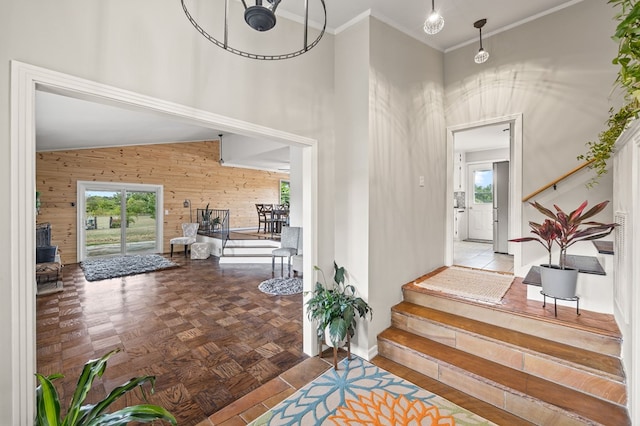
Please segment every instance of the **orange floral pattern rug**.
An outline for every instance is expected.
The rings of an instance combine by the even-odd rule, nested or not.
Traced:
[[[252,422],[251,426],[272,425],[428,425],[493,425],[493,423],[439,396],[418,387],[409,382],[371,364],[355,356],[351,361],[345,359],[339,365],[338,371],[331,369]]]

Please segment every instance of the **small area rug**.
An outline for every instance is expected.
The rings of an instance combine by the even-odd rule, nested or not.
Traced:
[[[176,263],[172,262],[157,254],[150,255],[134,255],[120,256],[88,260],[81,262],[81,266],[85,274],[87,281],[95,281],[138,274],[177,267]]]
[[[409,382],[365,361],[355,356],[351,361],[344,359],[338,366],[337,371],[332,368],[262,415],[251,423],[252,426],[273,425],[441,425],[492,425],[495,424],[439,396],[418,387]]]
[[[483,302],[499,304],[502,298],[509,288],[514,279],[513,275],[504,274],[456,267],[450,267],[430,277],[415,283],[417,286]]]
[[[303,281],[299,278],[273,278],[262,282],[258,287],[259,290],[265,293],[273,295],[290,295],[302,293],[303,289]]]

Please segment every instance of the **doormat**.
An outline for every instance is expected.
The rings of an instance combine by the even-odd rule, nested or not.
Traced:
[[[464,268],[450,267],[434,275],[419,282],[414,282],[418,286],[424,288],[474,300],[496,304],[500,302],[502,298],[509,288],[514,279],[514,275],[509,275],[476,270]]]
[[[132,255],[93,259],[84,261],[80,264],[85,274],[87,281],[94,281],[145,273],[160,270],[178,267],[176,263],[172,262],[157,254],[150,255]]]
[[[258,287],[259,290],[265,293],[273,295],[290,295],[302,293],[303,289],[303,281],[299,278],[273,278],[262,282]]]
[[[274,425],[401,425],[492,425],[495,424],[441,397],[415,385],[359,358],[355,357],[351,360],[345,359],[338,364],[338,370],[330,369],[249,424],[251,426]]]

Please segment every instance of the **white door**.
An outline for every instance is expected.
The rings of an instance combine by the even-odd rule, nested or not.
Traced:
[[[492,163],[484,163],[482,164],[473,164],[468,166],[468,204],[469,208],[468,221],[468,239],[493,241],[493,170]]]

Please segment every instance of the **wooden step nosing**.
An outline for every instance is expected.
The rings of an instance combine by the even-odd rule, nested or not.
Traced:
[[[522,392],[518,390],[486,378],[465,370],[457,366],[449,364],[437,358],[429,356],[411,348],[405,346],[389,339],[381,338],[389,344],[410,352],[421,357],[425,357],[438,364],[438,377],[426,376],[443,383],[482,401],[498,408],[519,416],[525,420],[533,422],[536,419],[526,417],[526,413],[517,413],[509,411],[507,404],[507,395],[511,395],[524,400],[532,400],[541,405],[546,409],[560,414],[565,417],[577,420],[584,424],[594,424],[592,420],[584,417],[578,413],[563,408]],[[442,364],[446,364],[446,368],[454,372],[464,375],[465,379],[474,380],[479,383],[492,387],[504,393],[502,404],[498,404],[481,394],[458,388],[455,383],[451,383],[441,379]],[[380,355],[396,362],[393,358],[381,352]]]
[[[542,402],[554,405],[553,402],[543,399],[538,396],[529,394],[511,386],[488,377],[481,376],[465,368],[416,349],[416,341],[430,341],[432,346],[441,344],[426,338],[415,335],[415,339],[411,340],[411,346],[398,341],[386,336],[393,331],[393,327],[381,332],[378,338],[403,350],[408,350],[415,355],[426,358],[435,363],[439,366],[438,371],[443,366],[452,369],[458,370],[469,376],[476,378],[482,382],[492,384],[491,386],[504,390],[508,389],[509,393],[519,393],[529,398],[533,398]],[[536,379],[547,387],[560,389],[570,399],[578,398],[581,394],[585,398],[590,398],[597,400],[613,409],[614,406],[622,409],[623,407],[610,401],[599,398],[555,383],[539,377]],[[521,376],[523,383],[527,384],[531,380],[536,377],[528,373],[516,370],[456,349],[447,346],[448,350],[464,354],[463,357],[467,359],[473,359],[482,364],[493,365],[500,368],[513,371],[507,377],[514,377]],[[586,417],[586,415],[561,406],[555,405],[559,408],[582,417]],[[412,334],[408,332],[394,329],[401,333]]]
[[[512,330],[530,334],[543,338],[547,338],[552,334],[557,341],[571,346],[587,348],[592,351],[615,356],[620,353],[620,338],[578,329],[555,323],[546,322],[514,312],[494,310],[490,311],[493,318],[488,324],[509,324]],[[419,302],[414,297],[429,299],[432,303],[428,306],[443,311],[455,311],[460,316],[471,319],[477,318],[479,314],[486,312],[486,307],[455,299],[438,296],[405,288],[404,298],[407,302],[422,306],[426,305]],[[530,331],[535,330],[535,335]]]
[[[392,313],[409,317],[427,323],[454,331],[456,333],[461,333],[507,347],[523,354],[527,354],[531,356],[538,356],[566,367],[592,374],[595,376],[605,378],[618,383],[625,384],[625,377],[570,360],[545,352],[540,351],[516,344],[506,339],[501,339],[486,335],[470,330],[458,327],[455,325],[408,312],[400,310],[393,306]],[[406,330],[426,338],[432,337],[412,328]],[[601,354],[618,362],[620,362],[619,358],[608,354]],[[497,329],[502,329],[504,328],[489,323],[488,325]],[[506,329],[525,336],[531,336],[525,333]],[[532,336],[537,339],[549,340],[535,336]],[[456,346],[452,346],[457,349],[461,349]],[[475,320],[468,319],[470,322]]]

